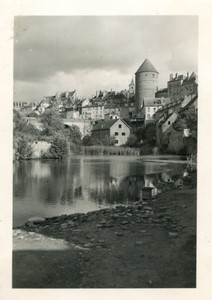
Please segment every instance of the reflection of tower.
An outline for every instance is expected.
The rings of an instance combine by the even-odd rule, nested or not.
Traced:
[[[157,91],[158,87],[158,75],[159,73],[147,58],[145,60],[135,74],[136,86],[136,112],[138,113],[143,104],[143,99],[146,98],[155,98],[155,92]]]

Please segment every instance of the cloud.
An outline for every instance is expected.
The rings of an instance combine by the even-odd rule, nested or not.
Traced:
[[[57,17],[49,16],[35,16],[15,17],[14,62],[14,73],[15,87],[25,84],[29,88],[37,85],[37,87],[46,86],[45,90],[49,90],[54,84],[55,77],[67,83],[66,90],[72,84],[79,86],[79,90],[86,91],[91,94],[98,82],[100,90],[105,86],[122,86],[121,82],[126,85],[126,78],[131,78],[146,57],[150,59],[160,73],[162,79],[161,84],[165,85],[165,77],[170,73],[179,70],[191,71],[197,69],[197,34],[198,28],[197,17],[187,16],[90,16]],[[15,93],[17,97],[22,96],[19,88]],[[23,91],[23,97],[29,96],[30,92]],[[80,86],[78,82],[83,83],[84,87]],[[37,92],[32,88],[32,94]],[[92,81],[94,76],[97,81]],[[106,74],[110,74],[109,79]],[[118,80],[119,84],[115,84]]]

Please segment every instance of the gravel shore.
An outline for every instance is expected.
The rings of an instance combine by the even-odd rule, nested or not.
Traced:
[[[196,287],[196,186],[183,186],[182,189],[175,189],[165,192],[152,201],[138,201],[128,206],[118,206],[112,209],[105,209],[85,214],[66,215],[29,222],[13,230],[13,288],[192,288]]]

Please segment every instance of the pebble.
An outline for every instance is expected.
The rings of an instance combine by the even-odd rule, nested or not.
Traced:
[[[118,236],[124,236],[124,234],[120,232],[116,232],[114,233]]]
[[[91,243],[85,243],[83,246],[83,247],[88,248],[92,247],[94,245]]]
[[[103,225],[107,223],[107,221],[105,220],[101,220],[100,223],[101,224]]]
[[[72,226],[76,224],[72,221],[68,221],[67,224]]]
[[[176,238],[177,237],[180,235],[176,232],[169,232],[169,236],[172,237]]]
[[[44,222],[46,219],[42,217],[31,217],[33,218],[29,218],[28,221],[28,222],[39,223]]]
[[[61,223],[61,228],[65,229],[66,228],[68,227],[68,223],[63,223],[62,225]]]
[[[120,223],[123,225],[125,225],[129,223],[129,221],[127,220],[125,220]]]
[[[144,206],[143,209],[146,210],[152,210],[152,208],[148,206]]]
[[[167,209],[167,207],[160,207],[157,209],[161,212],[165,212]]]
[[[187,208],[189,206],[187,205],[182,205],[182,208]]]
[[[136,240],[135,245],[143,245],[143,242],[141,241],[137,241]]]
[[[119,214],[113,214],[110,216],[114,219],[118,219],[119,218]]]

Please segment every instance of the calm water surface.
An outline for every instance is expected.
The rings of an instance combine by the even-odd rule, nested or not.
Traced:
[[[61,161],[31,161],[15,162],[13,170],[13,226],[21,225],[31,217],[36,216],[48,217],[57,215],[68,214],[79,212],[86,212],[106,207],[111,207],[119,203],[126,204],[141,197],[141,188],[150,186],[154,188],[153,192],[156,194],[161,192],[163,184],[181,177],[187,166],[183,164],[144,162],[139,161],[137,157],[122,157],[118,156],[110,157],[98,157],[80,156]]]

